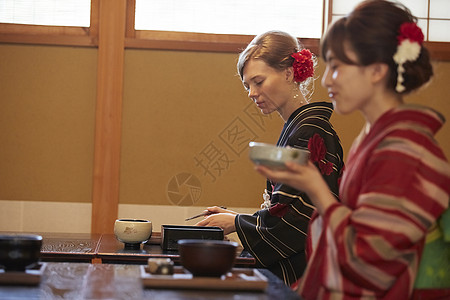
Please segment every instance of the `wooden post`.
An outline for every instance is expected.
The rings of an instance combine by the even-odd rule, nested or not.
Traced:
[[[123,85],[124,53],[126,10],[126,0],[99,0],[99,36],[97,82],[97,93],[94,153],[91,233],[112,233],[114,222],[118,215],[120,164],[121,132]]]

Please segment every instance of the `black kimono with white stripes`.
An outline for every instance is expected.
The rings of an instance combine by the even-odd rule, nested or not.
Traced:
[[[257,262],[257,267],[267,268],[283,280],[288,286],[297,281],[301,276],[306,266],[305,245],[308,223],[313,212],[314,207],[306,194],[283,184],[279,184],[267,181],[267,191],[270,196],[270,208],[262,209],[251,215],[237,215],[235,221],[236,231],[244,248],[254,256]],[[327,102],[313,102],[299,108],[291,115],[285,124],[278,141],[276,145],[307,149],[309,142],[312,152],[310,139],[314,136],[314,142],[321,141],[321,147],[324,158],[314,162],[322,171],[323,176],[334,195],[338,198],[338,182],[344,167],[343,158],[343,153],[340,141],[329,120],[333,111],[332,104]],[[326,149],[326,153],[322,150],[324,145]]]

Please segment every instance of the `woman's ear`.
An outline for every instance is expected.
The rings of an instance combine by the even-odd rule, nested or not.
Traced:
[[[286,76],[286,80],[290,82],[294,80],[294,72],[293,67],[289,67],[287,68],[286,68],[285,72]]]
[[[389,71],[389,67],[387,64],[383,63],[376,63],[372,64],[372,82],[375,83],[376,83],[383,80],[387,80],[387,78]]]

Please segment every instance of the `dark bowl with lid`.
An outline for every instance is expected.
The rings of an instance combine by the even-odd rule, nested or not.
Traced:
[[[178,249],[180,257],[180,263],[185,269],[192,273],[193,276],[212,277],[219,277],[225,274],[232,269],[236,258],[238,245],[236,242],[220,240],[188,239],[183,239],[178,241]]]
[[[0,268],[3,267],[7,271],[15,271],[24,272],[27,268],[39,262],[42,244],[42,236],[31,234],[0,234]]]

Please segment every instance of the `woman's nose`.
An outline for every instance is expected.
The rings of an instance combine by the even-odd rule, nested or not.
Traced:
[[[255,89],[251,88],[249,88],[248,93],[248,97],[253,100],[257,95]]]
[[[322,86],[326,88],[330,86],[331,82],[330,73],[328,68],[326,68],[323,75],[321,82]]]
[[[328,67],[326,67],[324,73],[323,72],[322,82],[321,82],[323,87],[327,88],[331,86],[332,84],[332,73]]]

